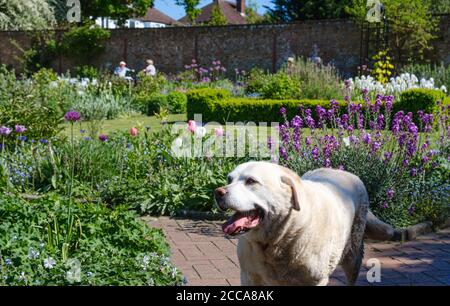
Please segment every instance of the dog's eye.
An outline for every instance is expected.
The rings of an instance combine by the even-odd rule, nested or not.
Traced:
[[[252,185],[257,183],[257,181],[252,178],[247,178],[245,182],[246,185]]]
[[[228,176],[227,179],[227,183],[230,184],[231,184],[233,180],[231,176]]]

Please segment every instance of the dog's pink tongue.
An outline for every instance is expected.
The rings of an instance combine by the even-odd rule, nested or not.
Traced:
[[[259,219],[254,217],[248,216],[244,216],[243,214],[237,213],[236,214],[232,216],[229,220],[222,225],[222,229],[224,233],[231,235],[239,231],[244,228],[252,228],[258,225],[259,221]]]

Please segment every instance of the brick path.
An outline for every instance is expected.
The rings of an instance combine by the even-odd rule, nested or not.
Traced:
[[[221,222],[213,221],[200,221],[181,219],[171,219],[163,217],[158,219],[154,219],[149,222],[150,226],[162,228],[166,235],[172,250],[172,261],[183,273],[187,277],[188,285],[239,285],[239,265],[236,252],[237,239],[228,239],[224,237],[220,227]],[[365,278],[367,270],[366,260],[370,258],[377,258],[381,263],[381,282],[374,285],[450,285],[450,227],[439,232],[422,236],[416,240],[404,243],[376,242],[366,242],[364,263],[356,285],[370,285]],[[330,278],[330,285],[345,285],[345,277],[342,270],[338,269]]]

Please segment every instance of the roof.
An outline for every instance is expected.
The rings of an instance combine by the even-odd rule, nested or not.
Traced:
[[[228,21],[229,24],[246,24],[247,22],[245,16],[241,15],[241,13],[237,11],[236,5],[236,1],[216,0],[211,3],[201,8],[201,12],[197,18],[196,21],[197,24],[205,23],[210,21],[214,7],[218,5],[221,12],[225,17]],[[179,19],[179,21],[186,24],[190,23],[189,17],[185,16],[183,18]]]
[[[149,8],[145,16],[136,19],[143,22],[152,22],[164,24],[169,25],[182,25],[180,22],[163,13],[157,9],[155,8]]]

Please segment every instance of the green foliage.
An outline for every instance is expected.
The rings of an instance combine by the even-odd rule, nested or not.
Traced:
[[[275,21],[282,22],[289,22],[306,20],[311,19],[331,19],[342,18],[347,16],[344,8],[352,2],[349,0],[340,1],[336,0],[273,0],[273,8],[269,8],[269,14]]]
[[[279,72],[275,74],[266,74],[262,72],[262,70],[257,69],[253,69],[249,75],[246,90],[247,93],[252,94],[256,93],[267,99],[280,99],[299,98],[301,95],[300,83],[298,79],[287,74],[283,72]]]
[[[434,32],[437,28],[439,18],[431,15],[430,8],[430,0],[391,0],[383,2],[386,16],[389,22],[390,47],[395,63],[403,65],[413,61],[413,59],[422,59],[425,51],[431,49],[430,41],[435,38]],[[355,0],[346,10],[360,23],[365,22],[368,10],[366,0]]]
[[[181,92],[173,91],[167,95],[167,103],[169,107],[169,111],[174,114],[176,114],[185,113],[187,109],[187,95]]]
[[[214,26],[228,25],[228,21],[227,19],[222,13],[219,6],[217,5],[215,5],[213,9],[211,14],[211,18],[207,23],[207,25]]]
[[[420,89],[410,89],[402,93],[398,102],[394,104],[394,111],[398,111],[403,110],[406,112],[411,112],[415,114],[420,110],[426,113],[435,113],[437,109],[436,101],[444,102],[445,98],[445,94],[440,90]]]
[[[47,0],[0,0],[0,30],[8,30],[12,31],[25,30],[45,30],[53,27],[56,22],[53,11]]]
[[[294,78],[299,80],[299,85],[301,89],[301,97],[309,99],[339,99],[343,98],[341,79],[336,68],[330,65],[319,65],[309,60],[306,60],[302,58],[296,58],[292,64],[283,67],[282,71]]]
[[[173,285],[181,283],[180,273],[171,265],[168,258],[169,248],[161,231],[148,228],[143,222],[136,220],[136,216],[126,208],[120,207],[111,210],[100,204],[83,204],[71,203],[65,199],[55,195],[48,195],[41,199],[29,202],[22,200],[18,197],[4,196],[0,197],[0,214],[2,218],[0,229],[0,285],[151,285]],[[74,262],[81,268],[79,279],[69,279],[70,272],[76,273]]]
[[[75,75],[79,78],[97,79],[98,78],[100,77],[100,73],[97,68],[87,65],[82,65],[84,66],[79,66],[75,67]]]
[[[95,19],[98,17],[111,17],[111,19],[117,20],[119,25],[123,25],[127,19],[139,17],[144,16],[149,8],[153,6],[154,2],[153,0],[129,0],[125,1],[121,0],[94,0],[96,1],[88,0],[81,0],[81,12],[85,20],[90,18]]]
[[[250,121],[255,122],[280,122],[284,119],[278,114],[281,107],[287,108],[288,117],[292,117],[298,113],[298,108],[301,104],[306,108],[314,108],[319,105],[327,109],[330,108],[330,100],[278,100],[243,98],[226,98],[223,94],[213,90],[196,90],[188,93],[188,118],[193,119],[195,114],[202,114],[202,118],[204,122],[208,122],[212,121],[221,123],[232,122],[246,122]],[[220,94],[221,98],[217,98]]]
[[[182,6],[185,10],[187,16],[191,24],[195,24],[195,22],[197,18],[201,12],[201,9],[195,8],[199,5],[200,1],[201,0],[177,0],[175,1],[176,5]]]
[[[59,48],[64,55],[74,59],[79,62],[89,62],[89,60],[96,57],[104,51],[104,44],[106,40],[110,38],[110,32],[106,30],[89,23],[82,26],[73,28],[63,34]]]
[[[60,88],[51,87],[56,77],[55,73],[49,70],[43,70],[33,75],[32,82],[22,81],[17,81],[14,72],[6,70],[5,67],[0,67],[0,124],[11,127],[17,124],[27,126],[26,136],[31,139],[50,138],[55,135],[61,130],[60,125],[64,112],[67,107],[65,96],[73,91],[65,85]]]
[[[389,80],[392,74],[394,67],[391,63],[391,57],[389,56],[387,51],[380,51],[378,54],[373,57],[374,62],[375,61],[373,70],[372,71],[372,75],[374,76],[375,80],[381,83],[382,84],[386,84]]]

